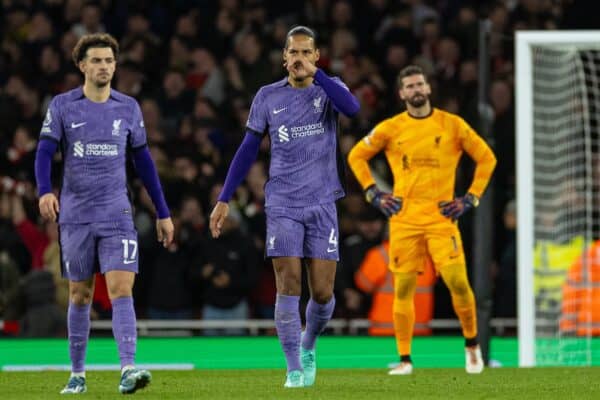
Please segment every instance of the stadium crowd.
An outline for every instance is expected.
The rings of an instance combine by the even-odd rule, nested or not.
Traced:
[[[265,231],[263,186],[268,178],[268,141],[264,140],[259,157],[237,193],[221,238],[211,240],[207,228],[207,215],[215,203],[232,155],[242,139],[251,101],[258,88],[284,76],[282,49],[288,28],[301,23],[316,29],[321,56],[319,67],[342,78],[362,104],[355,119],[340,117],[340,149],[345,156],[356,141],[368,133],[376,122],[401,110],[396,83],[397,72],[411,62],[424,68],[434,89],[433,105],[462,116],[471,126],[478,128],[477,89],[478,21],[486,17],[490,23],[491,82],[488,95],[494,123],[489,141],[499,160],[494,179],[494,296],[505,300],[495,303],[494,316],[512,317],[516,315],[515,227],[515,160],[513,31],[523,29],[574,29],[590,27],[593,22],[577,0],[514,0],[496,1],[424,0],[312,0],[298,3],[273,0],[177,0],[169,1],[3,0],[0,4],[1,47],[0,66],[0,320],[5,320],[4,333],[31,336],[63,334],[68,296],[68,283],[60,278],[57,224],[40,221],[33,170],[38,133],[50,98],[82,84],[82,77],[71,61],[71,50],[81,34],[106,31],[118,38],[121,48],[114,88],[137,99],[141,105],[151,153],[157,165],[176,228],[176,241],[166,250],[155,241],[153,205],[140,182],[130,187],[140,248],[140,272],[133,292],[139,318],[176,319],[201,318],[273,318],[275,283],[271,265],[263,259]],[[385,235],[384,218],[368,207],[358,184],[347,173],[348,195],[340,203],[341,258],[336,286],[337,318],[366,318],[371,298],[356,287],[354,277],[367,250],[382,243]],[[444,285],[435,286],[435,316],[454,316]],[[94,304],[94,318],[110,317],[110,303],[99,279]],[[460,221],[467,255],[473,241],[470,217]],[[376,159],[373,168],[384,180],[391,181],[384,159]],[[470,180],[471,165],[464,163],[458,177],[459,187]],[[60,158],[55,159],[53,178],[57,191],[60,185]]]

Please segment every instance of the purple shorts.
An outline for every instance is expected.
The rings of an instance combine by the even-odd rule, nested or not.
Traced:
[[[337,212],[335,203],[328,203],[305,207],[293,207],[271,206],[266,208],[266,218],[267,232],[265,248],[267,257],[288,257],[311,258],[330,260],[339,260],[338,232]]]
[[[108,222],[98,222],[83,224],[60,224],[59,229],[59,237],[62,265],[62,276],[72,281],[81,281],[89,279],[98,271],[105,273],[111,270],[118,270],[138,272],[138,248],[137,233],[132,220],[123,220]]]

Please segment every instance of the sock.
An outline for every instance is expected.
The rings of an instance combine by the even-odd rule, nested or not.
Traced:
[[[450,292],[454,310],[458,317],[462,327],[463,335],[466,338],[475,338],[477,335],[477,328],[476,307],[475,298],[467,278],[466,269],[466,265],[454,265],[443,268],[440,272]]]
[[[300,296],[288,296],[278,294],[275,306],[275,321],[277,333],[286,358],[288,372],[295,370],[302,370],[300,362],[299,353],[301,330],[301,324],[299,308],[299,302]]]
[[[335,297],[332,297],[326,304],[320,304],[316,302],[311,298],[308,303],[306,310],[306,327],[302,342],[302,347],[305,349],[310,350],[314,349],[316,340],[317,338],[324,329],[331,318],[335,307]]]
[[[136,349],[137,334],[136,325],[136,317],[132,297],[120,297],[111,301],[112,305],[112,318],[113,334],[116,341],[122,368],[128,365],[134,365]]]
[[[90,325],[90,304],[84,305],[77,305],[69,302],[68,311],[68,330],[69,350],[72,367],[72,375],[81,376],[85,377],[85,360],[87,345],[89,339]]]
[[[416,283],[417,279],[416,274],[397,274],[394,274],[394,291],[395,293],[393,305],[393,314],[394,330],[396,341],[398,354],[402,356],[409,356],[411,353],[411,347],[415,318],[414,296],[416,289]]]

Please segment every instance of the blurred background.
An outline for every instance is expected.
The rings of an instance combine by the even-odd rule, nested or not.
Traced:
[[[130,188],[139,236],[140,272],[133,290],[137,315],[140,320],[256,321],[252,324],[190,325],[178,334],[226,335],[273,334],[275,284],[271,265],[264,260],[265,217],[263,206],[270,146],[266,140],[245,182],[237,190],[222,238],[210,240],[206,223],[231,159],[241,141],[252,98],[259,87],[285,76],[281,55],[287,30],[302,23],[316,30],[322,58],[317,65],[331,75],[339,76],[362,103],[360,112],[354,119],[340,118],[340,147],[344,154],[379,121],[404,110],[397,95],[396,76],[401,68],[414,62],[425,69],[433,89],[433,105],[461,116],[485,137],[497,155],[498,165],[483,208],[460,220],[470,272],[478,298],[485,298],[486,318],[496,336],[516,335],[516,251],[514,75],[514,30],[590,29],[594,23],[581,0],[515,0],[493,1],[430,0],[313,0],[290,2],[275,0],[180,0],[163,1],[0,0],[0,104],[0,335],[15,337],[66,337],[67,282],[61,279],[56,223],[43,223],[38,212],[33,168],[38,135],[50,98],[82,84],[82,77],[71,61],[71,51],[78,38],[87,33],[108,32],[117,38],[122,49],[112,87],[139,100],[144,117],[149,144],[176,227],[176,241],[167,250],[158,245],[155,236],[153,206],[141,184],[132,174]],[[361,189],[348,172],[348,196],[339,202],[341,257],[336,284],[337,307],[332,326],[336,333],[391,335],[391,318],[379,304],[386,304],[386,261],[381,249],[386,239],[386,221],[364,202]],[[417,334],[459,333],[447,289],[430,274],[418,283],[427,294],[417,298]],[[98,277],[93,307],[96,333],[110,335],[110,304],[102,278]],[[457,195],[462,195],[470,182],[473,165],[466,159],[457,172]],[[376,158],[371,166],[383,181],[392,182],[384,158]],[[53,166],[53,181],[58,191],[61,166],[59,154]],[[484,235],[476,234],[483,224],[487,229]],[[170,328],[167,322],[155,326],[161,329]],[[384,303],[372,301],[381,295]]]

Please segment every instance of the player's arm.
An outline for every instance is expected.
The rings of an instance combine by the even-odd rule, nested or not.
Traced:
[[[156,225],[158,241],[162,243],[164,247],[168,247],[172,243],[174,235],[174,227],[170,216],[170,212],[164,196],[156,168],[146,142],[146,133],[143,121],[141,110],[137,102],[133,103],[133,116],[129,141],[130,148],[132,149],[132,160],[136,173],[143,183],[155,207],[157,215],[157,220]]]
[[[215,238],[219,236],[225,219],[227,217],[229,209],[228,203],[237,188],[248,173],[258,154],[262,137],[260,134],[250,129],[247,129],[244,139],[235,154],[226,176],[225,181],[217,202],[210,216],[209,226],[213,237]]]
[[[468,190],[466,195],[442,204],[442,214],[452,219],[457,219],[472,208],[478,207],[479,199],[485,190],[490,180],[496,165],[496,158],[492,150],[487,144],[467,123],[460,119],[458,123],[459,136],[463,150],[471,157],[476,164],[473,181]]]
[[[370,133],[357,143],[351,150],[348,156],[348,164],[365,192],[366,200],[381,211],[385,215],[389,217],[399,212],[402,206],[402,200],[394,197],[389,193],[384,192],[377,188],[374,178],[370,171],[368,161],[383,149],[387,142],[387,136],[383,124],[379,124]]]
[[[487,186],[491,178],[497,162],[497,160],[493,152],[486,142],[474,131],[467,125],[467,131],[462,142],[463,149],[473,159],[476,164],[473,180],[468,192],[480,198]]]
[[[62,118],[60,112],[57,99],[55,97],[50,103],[41,129],[40,138],[37,148],[34,166],[35,175],[39,198],[39,210],[42,217],[47,220],[56,221],[59,210],[59,202],[52,191],[51,176],[51,172],[52,160],[63,134]]]
[[[357,99],[339,79],[333,79],[320,69],[317,69],[314,76],[315,81],[321,86],[331,101],[335,109],[340,112],[349,117],[356,115],[360,109],[360,105]]]
[[[265,102],[267,95],[262,87],[256,94],[252,102],[248,118],[246,133],[244,138],[234,157],[227,173],[226,179],[216,205],[211,213],[209,221],[209,227],[212,235],[215,239],[220,235],[222,226],[229,211],[228,203],[237,188],[247,174],[257,156],[263,135],[263,133],[268,131],[268,115],[267,106]]]
[[[145,188],[149,195],[155,207],[157,215],[157,235],[158,241],[162,243],[164,247],[168,247],[172,242],[174,234],[174,227],[170,217],[170,212],[164,196],[156,168],[151,156],[148,146],[144,145],[132,150],[132,157],[133,163],[136,173],[143,183]]]

